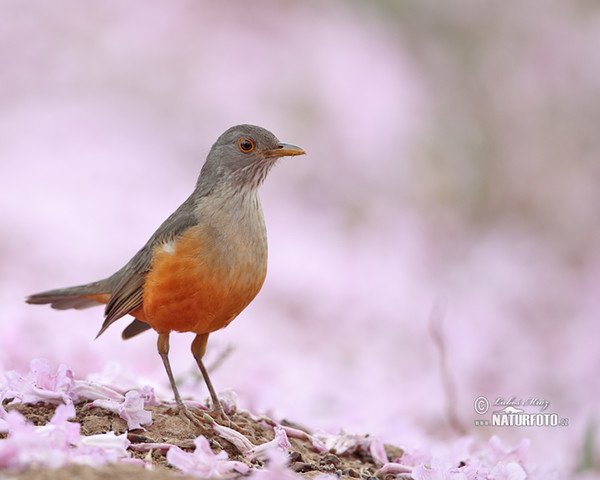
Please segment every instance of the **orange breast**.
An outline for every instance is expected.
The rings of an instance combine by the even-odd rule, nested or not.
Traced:
[[[146,278],[142,307],[144,315],[135,315],[161,334],[172,331],[191,332],[198,334],[209,333],[224,327],[232,321],[252,300],[258,294],[266,276],[266,249],[247,248],[243,243],[232,246],[230,242],[222,242],[212,236],[211,232],[198,226],[190,229],[176,241],[154,247],[151,269]]]

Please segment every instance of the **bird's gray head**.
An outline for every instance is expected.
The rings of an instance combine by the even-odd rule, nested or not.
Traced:
[[[217,140],[210,150],[200,175],[197,186],[201,191],[206,192],[222,187],[234,190],[251,191],[259,187],[270,169],[280,157],[306,154],[304,150],[297,146],[280,142],[270,131],[257,126],[244,124],[229,128]]]

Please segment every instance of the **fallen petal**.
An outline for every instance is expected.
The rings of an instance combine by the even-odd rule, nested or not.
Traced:
[[[152,425],[152,413],[144,409],[144,399],[138,391],[133,390],[126,393],[124,402],[119,406],[118,411],[121,418],[127,421],[129,430],[142,428],[142,425]]]
[[[377,462],[382,465],[388,463],[388,460],[383,443],[376,438],[372,438],[369,447],[369,451],[373,459]]]
[[[215,423],[212,424],[213,429],[217,432],[217,434],[235,446],[242,454],[247,455],[255,446],[242,434],[230,428]]]
[[[376,476],[388,474],[395,474],[410,473],[412,469],[410,467],[397,463],[390,462],[385,464],[376,472]]]
[[[275,438],[272,440],[255,447],[248,453],[248,457],[252,460],[257,459],[264,460],[268,458],[268,451],[274,450],[278,450],[286,454],[288,453],[288,450],[291,445],[287,437],[287,435],[284,429],[280,427],[275,427]]]
[[[82,447],[83,446],[101,449],[107,452],[113,452],[117,457],[117,458],[129,456],[127,449],[130,445],[129,441],[126,434],[116,435],[113,431],[106,433],[87,436],[82,437],[81,441],[79,442],[78,446]]]
[[[113,388],[88,380],[75,380],[72,389],[71,394],[73,401],[86,400],[97,400],[101,399],[122,402],[125,397]]]

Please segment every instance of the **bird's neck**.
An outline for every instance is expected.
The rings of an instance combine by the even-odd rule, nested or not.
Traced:
[[[239,188],[229,185],[222,185],[212,190],[208,195],[202,196],[197,200],[195,211],[200,221],[206,221],[216,226],[220,224],[227,225],[255,225],[259,228],[264,228],[264,220],[261,203],[258,192],[258,188],[252,188],[248,185]]]

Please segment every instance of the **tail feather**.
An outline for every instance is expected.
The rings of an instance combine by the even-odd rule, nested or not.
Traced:
[[[26,297],[26,303],[39,305],[48,304],[53,308],[58,310],[73,309],[79,310],[108,303],[110,296],[112,277],[100,281],[78,286],[51,290],[38,293]],[[135,318],[127,328],[123,331],[122,338],[126,340],[143,332],[151,328],[150,325]],[[104,331],[103,327],[98,335]]]
[[[151,328],[150,325],[137,319],[135,319],[123,330],[122,335],[122,339],[126,340],[135,336]]]
[[[73,287],[50,290],[31,295],[26,298],[26,303],[39,305],[44,304],[50,304],[52,308],[61,310],[68,309],[83,309],[99,305],[106,302],[99,301],[103,295],[109,295],[108,283],[104,280],[97,282]]]

